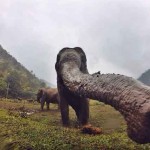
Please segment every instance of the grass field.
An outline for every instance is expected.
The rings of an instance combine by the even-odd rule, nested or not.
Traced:
[[[70,107],[70,113],[71,127],[67,128],[62,127],[60,113],[55,104],[51,105],[49,111],[40,111],[40,107],[38,103],[29,103],[25,101],[19,102],[14,102],[13,100],[9,100],[1,99],[0,102],[0,150],[53,150],[150,150],[150,144],[140,145],[132,141],[127,137],[126,130],[126,125],[122,116],[116,111],[111,107],[102,103],[95,101],[90,101],[90,122],[93,126],[102,128],[103,133],[99,135],[94,135],[82,134],[80,130],[77,126],[76,117],[73,110]]]

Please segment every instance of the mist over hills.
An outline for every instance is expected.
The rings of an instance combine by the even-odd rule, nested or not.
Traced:
[[[140,81],[149,86],[150,86],[150,69],[149,69],[143,73],[138,79]]]
[[[0,97],[7,97],[16,98],[20,97],[23,98],[28,98],[35,97],[36,94],[38,89],[42,87],[57,87],[47,81],[46,81],[35,76],[35,74],[27,69],[21,64],[0,45]],[[143,73],[138,79],[140,81],[144,83],[145,84],[150,86],[150,69],[149,69]]]
[[[50,86],[51,84],[41,79],[37,78],[33,72],[28,70],[21,64],[0,45],[0,97],[21,98],[35,98],[35,94],[36,94],[38,89],[42,87]]]
[[[46,87],[56,88],[57,86],[51,83],[46,80],[43,79],[39,79],[46,84]]]

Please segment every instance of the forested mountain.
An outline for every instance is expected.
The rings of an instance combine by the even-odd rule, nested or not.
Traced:
[[[32,71],[31,72],[29,71],[22,65],[12,56],[5,50],[0,45],[0,97],[4,97],[19,98],[34,98],[37,91],[40,87],[45,87],[46,85],[44,81],[39,79],[34,75]]]
[[[139,80],[145,84],[149,86],[150,86],[150,69],[149,69],[143,73],[138,79]]]

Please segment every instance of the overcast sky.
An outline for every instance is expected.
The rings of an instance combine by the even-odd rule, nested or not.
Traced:
[[[89,73],[92,73],[100,70],[103,73],[117,73],[122,74],[136,78],[140,76],[141,73],[150,68],[150,1],[148,0],[0,0],[0,43],[4,49],[5,49],[29,70],[33,70],[37,77],[44,79],[56,85],[56,75],[54,65],[55,65],[57,53],[64,47],[81,47],[85,52],[87,57]]]

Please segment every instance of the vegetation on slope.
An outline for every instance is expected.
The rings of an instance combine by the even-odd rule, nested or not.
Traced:
[[[31,70],[31,72],[29,71],[14,58],[14,57],[7,53],[6,49],[5,51],[0,45],[0,97],[6,97],[17,98],[29,98],[34,97],[36,92],[37,92],[38,88],[46,86],[44,82],[36,77],[33,73]]]

